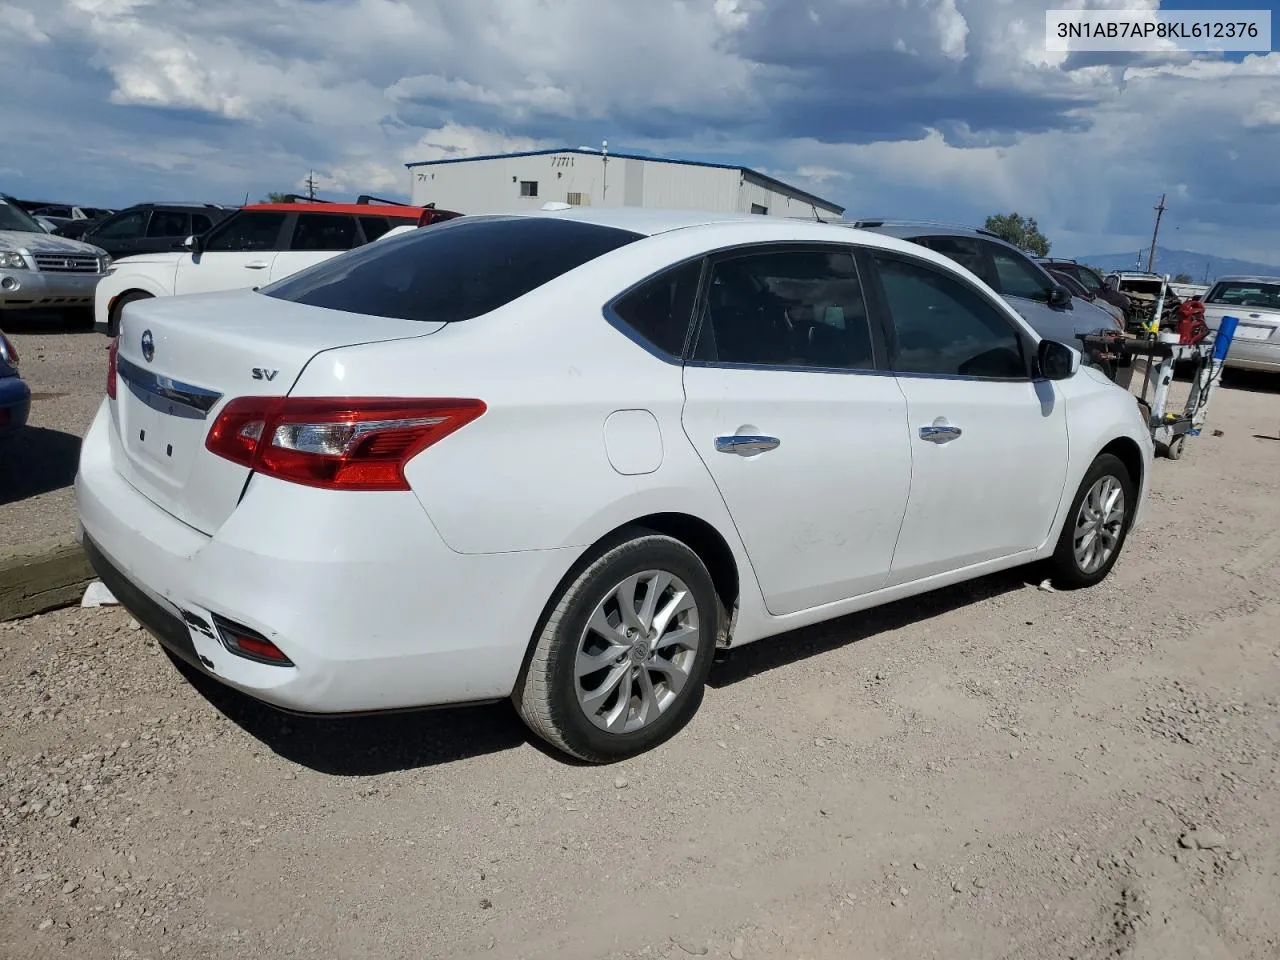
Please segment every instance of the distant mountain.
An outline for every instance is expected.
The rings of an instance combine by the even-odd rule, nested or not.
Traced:
[[[1188,274],[1194,283],[1204,283],[1207,269],[1209,282],[1213,282],[1218,276],[1259,274],[1269,276],[1280,276],[1280,267],[1272,265],[1220,257],[1188,251],[1173,250],[1157,246],[1155,261],[1153,269],[1160,273],[1168,273],[1171,278],[1180,273]],[[1079,256],[1073,258],[1106,271],[1117,270],[1133,270],[1138,262],[1137,251],[1126,253],[1106,254]],[[1141,270],[1146,268],[1146,250],[1141,257]]]

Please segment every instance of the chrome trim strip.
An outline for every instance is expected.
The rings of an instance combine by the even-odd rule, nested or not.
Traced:
[[[181,406],[198,413],[202,420],[221,398],[222,394],[151,372],[124,358],[117,356],[117,374],[137,392]]]

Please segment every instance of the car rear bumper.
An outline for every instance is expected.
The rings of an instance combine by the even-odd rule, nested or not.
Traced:
[[[63,307],[88,307],[93,305],[95,289],[102,275],[94,273],[49,273],[33,270],[0,270],[0,309],[7,310],[38,309],[55,309]]]
[[[1224,366],[1229,368],[1273,372],[1280,372],[1280,342],[1258,341],[1235,339],[1231,343]]]
[[[236,511],[214,536],[206,536],[163,511],[126,482],[112,466],[111,419],[105,402],[84,441],[76,484],[82,540],[98,574],[120,602],[169,649],[195,667],[238,690],[287,710],[308,713],[354,713],[491,700],[510,694],[539,615],[570,559],[563,550],[461,556],[444,545],[412,493],[333,493],[255,476]],[[267,664],[236,655],[199,623],[212,624],[216,616],[258,632],[290,657],[292,667]]]
[[[0,435],[19,429],[27,423],[30,409],[30,390],[26,382],[16,377],[7,377],[0,380]]]

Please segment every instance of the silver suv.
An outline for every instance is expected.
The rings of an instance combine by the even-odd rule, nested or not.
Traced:
[[[86,243],[50,234],[9,196],[0,193],[0,312],[30,309],[92,308],[95,288],[110,263],[110,258],[104,250]]]

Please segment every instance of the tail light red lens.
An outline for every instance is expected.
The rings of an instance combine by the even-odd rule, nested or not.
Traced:
[[[106,390],[108,398],[115,399],[117,395],[117,372],[118,338],[113,338],[108,346],[108,364]]]
[[[206,448],[224,458],[276,478],[319,488],[357,490],[408,490],[404,467],[418,453],[481,416],[487,408],[480,399],[336,398],[279,398],[243,397],[227,403],[206,438]]]
[[[0,333],[0,358],[4,359],[12,366],[16,368],[19,364],[20,360],[16,347],[3,333]]]

